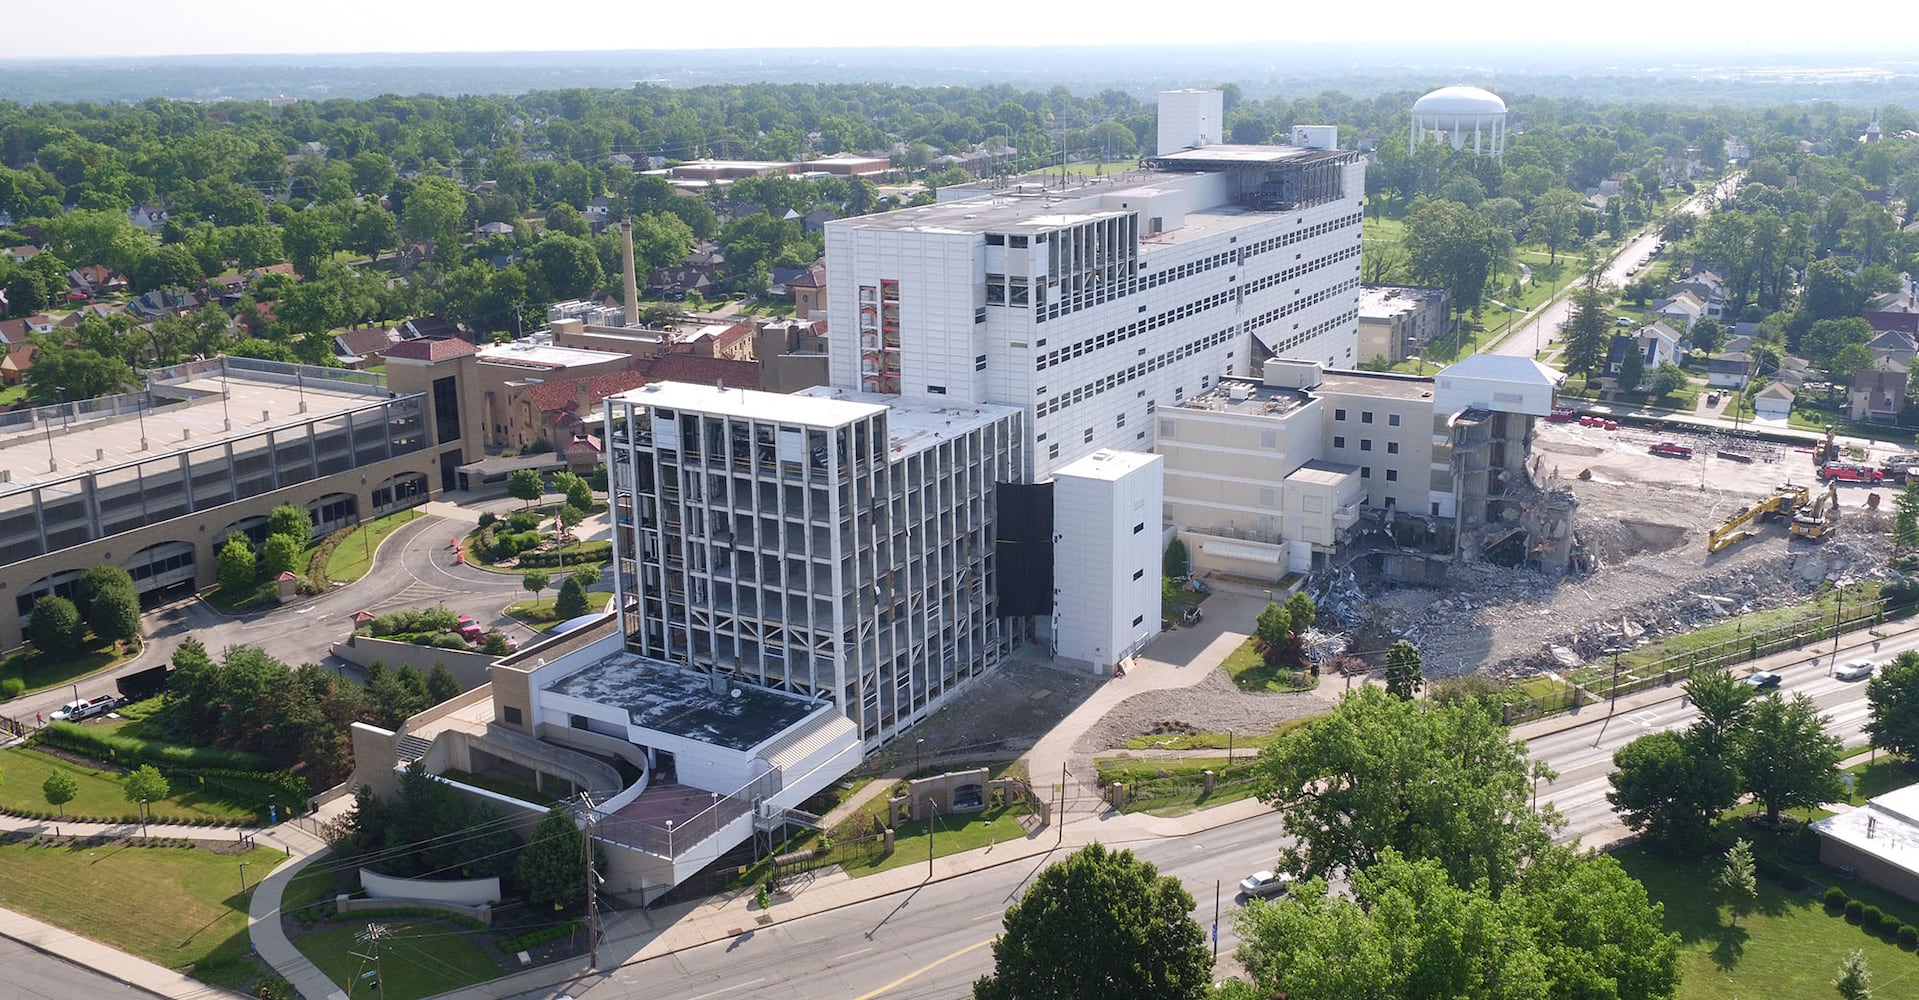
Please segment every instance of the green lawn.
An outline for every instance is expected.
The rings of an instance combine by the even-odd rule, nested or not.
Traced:
[[[337,985],[353,987],[351,995],[389,1000],[417,1000],[499,977],[502,970],[488,952],[452,923],[428,919],[394,920],[381,918],[390,934],[381,941],[379,971],[382,981],[377,992],[367,988],[373,980],[359,978],[375,966],[360,956],[372,953],[366,944],[356,939],[370,920],[345,921],[296,940],[296,946]]]
[[[225,586],[217,586],[203,595],[206,602],[222,613],[229,614],[257,609],[264,606],[271,606],[278,603],[278,581],[271,579],[258,580],[247,590],[229,592]]]
[[[1095,760],[1100,782],[1107,784],[1117,782],[1131,784],[1146,780],[1187,775],[1197,775],[1206,770],[1218,770],[1228,766],[1228,757],[1192,757],[1169,759],[1158,759],[1127,757],[1099,757]],[[1253,756],[1249,754],[1245,757],[1235,757],[1234,763],[1244,763]]]
[[[1222,663],[1222,668],[1240,690],[1250,692],[1289,692],[1310,690],[1317,686],[1318,680],[1306,671],[1299,671],[1283,665],[1268,665],[1255,646],[1256,638],[1248,636]]]
[[[1854,786],[1849,798],[1851,804],[1857,806],[1864,805],[1868,799],[1919,782],[1919,765],[1880,752],[1877,759],[1845,769],[1847,773],[1854,775]]]
[[[1772,881],[1762,880],[1755,910],[1740,916],[1737,927],[1730,926],[1729,915],[1713,903],[1709,888],[1718,868],[1715,861],[1682,861],[1634,848],[1614,852],[1622,865],[1645,885],[1651,900],[1665,904],[1666,928],[1680,935],[1682,979],[1676,995],[1679,1000],[1743,1000],[1747,998],[1810,998],[1834,996],[1830,984],[1844,955],[1852,949],[1862,949],[1873,972],[1873,996],[1879,1000],[1919,998],[1919,959],[1879,937],[1826,912],[1815,892],[1788,892]],[[1893,910],[1908,919],[1919,918],[1919,908],[1909,905]]]
[[[10,386],[0,387],[0,408],[8,407],[25,400],[27,388],[24,382]]]
[[[559,805],[562,800],[555,796],[543,793],[533,785],[499,778],[478,775],[471,772],[457,769],[448,769],[441,774],[447,779],[491,791],[527,802],[544,806]]]
[[[555,612],[556,597],[524,600],[513,603],[506,610],[506,614],[522,621],[545,634],[561,621]],[[590,613],[604,610],[614,596],[611,592],[587,591],[585,596]]]
[[[1241,756],[1197,757],[1169,759],[1149,759],[1118,757],[1100,757],[1095,760],[1101,782],[1108,787],[1117,782],[1131,786],[1123,811],[1171,817],[1252,797],[1257,793],[1258,783],[1250,779],[1249,764],[1257,752],[1251,751]],[[1209,770],[1220,772],[1230,767],[1232,777],[1219,779],[1210,795],[1204,791],[1202,772]]]
[[[352,529],[350,533],[334,550],[326,562],[326,574],[329,581],[338,582],[358,581],[371,568],[372,560],[382,541],[396,529],[419,516],[418,508],[409,508],[364,523]]]
[[[115,821],[138,815],[138,804],[126,801],[119,773],[103,768],[88,769],[34,750],[18,747],[0,750],[0,806],[15,812],[56,813],[63,811],[67,818]],[[168,799],[148,803],[149,815],[160,820],[215,820],[222,823],[251,824],[259,811],[256,803],[266,801],[266,790],[252,796],[215,786],[187,785],[177,778]],[[57,809],[47,803],[41,787],[56,768],[74,778],[78,788],[75,798]]]
[[[1281,736],[1313,720],[1309,717],[1288,720],[1269,732],[1261,734],[1247,734],[1216,732],[1206,732],[1190,734],[1152,734],[1133,737],[1126,741],[1125,748],[1145,750],[1156,749],[1180,750],[1245,748],[1251,750],[1262,749],[1277,741]]]
[[[945,856],[1003,843],[1026,839],[1029,835],[1019,821],[1031,812],[1022,804],[977,812],[938,816],[933,819],[932,848],[933,856]],[[875,850],[857,851],[836,847],[829,857],[837,861],[848,875],[855,878],[911,864],[925,864],[928,858],[928,821],[916,820],[904,823],[895,830],[895,849],[888,855]]]
[[[241,863],[245,861],[248,886],[255,884],[286,858],[280,851],[263,847],[243,854],[223,854],[201,849],[169,847],[46,847],[15,843],[0,845],[0,905],[218,985],[239,987],[256,973],[247,938],[246,900],[240,891]]]
[[[121,654],[114,643],[97,643],[93,646],[69,657],[49,656],[37,650],[26,650],[15,652],[0,659],[0,678],[19,677],[25,685],[25,694],[49,688],[67,685],[90,674],[119,665],[132,657],[133,653]]]

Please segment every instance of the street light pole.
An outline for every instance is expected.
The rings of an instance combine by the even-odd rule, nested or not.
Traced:
[[[1835,589],[1836,604],[1833,653],[1828,666],[1828,676],[1832,675],[1839,651],[1843,609],[1843,589]]]
[[[241,890],[243,894],[247,889],[246,874],[245,870],[250,863],[244,861],[239,863],[239,871]]]
[[[934,849],[934,823],[937,817],[937,806],[935,801],[929,796],[927,800],[929,808],[927,820],[928,848],[928,880],[930,881],[933,875]]]
[[[139,800],[141,820],[143,831],[143,839],[150,839],[150,835],[147,827],[147,807],[148,801],[145,797]]]

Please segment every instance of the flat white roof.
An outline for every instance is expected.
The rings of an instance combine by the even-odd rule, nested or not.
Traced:
[[[0,469],[10,470],[10,480],[0,487],[0,495],[129,464],[189,451],[375,406],[387,401],[384,388],[350,386],[317,378],[284,384],[252,379],[239,368],[224,376],[217,368],[165,384],[204,393],[200,398],[111,415],[53,418],[51,425],[39,424],[0,436]],[[58,458],[58,469],[50,469],[50,454]],[[220,393],[229,394],[223,405]]]
[[[740,388],[722,388],[696,383],[661,381],[613,395],[612,400],[650,408],[662,408],[823,428],[839,427],[882,412],[886,407],[874,403],[833,398],[812,398]]]
[[[895,458],[938,444],[943,439],[965,434],[1022,411],[1014,407],[990,404],[966,404],[946,405],[827,386],[810,388],[783,398],[789,401],[800,398],[845,404],[877,406],[887,410],[890,446]]]
[[[1054,472],[1055,478],[1076,478],[1106,481],[1116,481],[1159,460],[1159,455],[1138,452],[1101,449],[1083,457]]]
[[[488,363],[552,369],[585,366],[623,360],[627,355],[616,353],[564,347],[520,341],[512,343],[482,347],[477,353],[479,360]]]
[[[1870,800],[1867,805],[1811,824],[1812,828],[1821,835],[1855,848],[1910,873],[1919,874],[1919,783],[1888,792]]]

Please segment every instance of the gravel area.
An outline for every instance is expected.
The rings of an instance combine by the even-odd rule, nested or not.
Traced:
[[[1326,713],[1330,705],[1323,696],[1310,692],[1252,694],[1237,690],[1222,669],[1215,668],[1204,680],[1192,687],[1145,691],[1124,700],[1085,732],[1073,747],[1075,755],[1089,755],[1122,746],[1128,738],[1151,732],[1163,725],[1189,727],[1201,732],[1230,732],[1251,735],[1265,735],[1286,720]],[[1324,682],[1337,685],[1337,677]]]

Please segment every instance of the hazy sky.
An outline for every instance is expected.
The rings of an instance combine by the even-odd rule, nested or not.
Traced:
[[[1871,46],[1860,25],[1904,23],[1908,7],[1885,0],[1857,0],[1828,9],[1845,16],[1821,16],[1776,0],[1734,7],[1623,0],[1593,6],[1512,0],[1376,0],[1348,3],[1225,0],[1189,7],[1166,2],[934,3],[923,0],[718,0],[335,0],[253,3],[206,0],[96,0],[75,6],[31,0],[6,0],[0,19],[0,58],[76,58],[149,55],[960,45],[1156,44],[1362,42],[1503,42],[1617,46],[1623,54],[1653,42],[1783,50]]]

